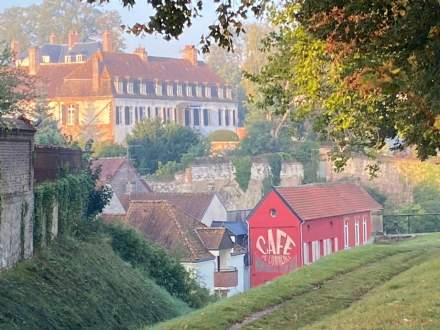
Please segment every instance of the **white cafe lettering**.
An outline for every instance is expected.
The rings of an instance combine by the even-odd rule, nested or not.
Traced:
[[[290,250],[296,246],[292,238],[286,233],[280,229],[276,229],[276,240],[274,237],[272,229],[267,230],[267,242],[263,235],[259,236],[256,241],[256,248],[264,255],[288,255]]]

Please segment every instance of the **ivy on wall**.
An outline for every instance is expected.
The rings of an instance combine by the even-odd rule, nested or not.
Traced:
[[[237,157],[232,160],[232,163],[235,169],[235,179],[239,185],[240,187],[244,192],[247,191],[251,175],[251,173],[252,161],[250,156],[244,156],[240,157]]]
[[[90,193],[94,191],[95,183],[89,172],[82,172],[80,175],[68,174],[60,178],[54,182],[45,182],[35,187],[34,192],[34,225],[33,230],[34,248],[40,249],[50,244],[53,238],[52,230],[53,224],[53,216],[55,204],[58,204],[58,235],[63,236],[70,234],[75,234],[87,217],[87,211]]]

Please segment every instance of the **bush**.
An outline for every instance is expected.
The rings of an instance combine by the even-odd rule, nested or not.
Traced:
[[[244,156],[242,157],[236,157],[232,159],[232,163],[235,169],[235,179],[243,191],[246,191],[248,187],[251,175],[251,171],[252,161],[250,156]]]
[[[94,157],[100,158],[103,157],[122,157],[127,156],[127,147],[107,141],[103,142],[95,143],[93,147],[93,153]]]
[[[201,288],[178,261],[178,260],[166,254],[164,250],[155,244],[148,242],[138,233],[131,229],[125,228],[119,225],[103,225],[104,230],[112,239],[111,245],[114,250],[123,260],[144,271],[159,285],[163,287],[174,296],[186,302],[192,307],[197,308],[205,305],[214,299],[209,294],[207,289]]]
[[[299,144],[294,148],[293,155],[294,158],[303,164],[304,172],[304,183],[312,183],[318,181],[317,173],[319,168],[319,144],[315,142],[311,141],[306,141]]]
[[[226,142],[231,141],[239,141],[239,138],[237,134],[231,131],[227,130],[217,130],[209,134],[208,139],[212,141],[224,141]]]

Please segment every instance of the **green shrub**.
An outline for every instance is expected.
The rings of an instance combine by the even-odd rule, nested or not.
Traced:
[[[251,173],[252,161],[250,156],[246,156],[240,157],[239,156],[232,159],[232,163],[235,169],[235,179],[243,191],[246,191],[248,187],[251,176]]]
[[[120,225],[103,225],[104,232],[110,235],[112,248],[123,260],[146,272],[150,278],[174,296],[186,302],[192,307],[198,308],[204,306],[214,298],[209,295],[208,290],[198,286],[196,282],[176,259],[166,254],[164,250],[158,246],[145,240],[141,235],[134,230],[123,227]]]
[[[216,130],[208,135],[208,138],[212,141],[222,141],[226,142],[231,141],[239,141],[239,138],[237,134],[231,131],[227,130]]]
[[[100,158],[103,157],[123,157],[127,156],[127,147],[107,141],[103,142],[99,142],[94,144],[93,149],[93,153],[94,157]]]

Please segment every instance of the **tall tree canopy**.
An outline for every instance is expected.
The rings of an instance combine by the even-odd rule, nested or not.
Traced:
[[[26,49],[32,45],[39,45],[48,41],[51,33],[55,33],[60,43],[66,43],[69,31],[74,30],[78,31],[83,42],[89,38],[100,38],[103,31],[107,29],[113,29],[114,39],[116,49],[124,48],[121,27],[121,19],[119,15],[116,11],[102,11],[99,7],[85,4],[81,4],[76,0],[44,0],[41,4],[32,5],[27,7],[11,7],[7,9],[0,14],[0,40],[9,42],[13,39],[18,41],[22,50]]]

